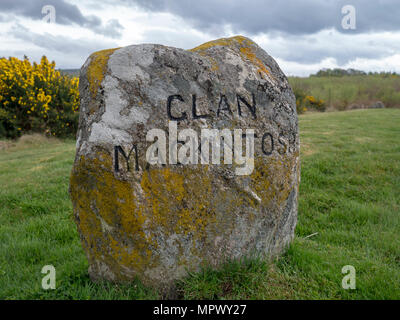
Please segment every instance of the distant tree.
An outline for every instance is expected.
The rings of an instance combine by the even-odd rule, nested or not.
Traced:
[[[325,68],[318,71],[315,75],[311,75],[311,76],[322,77],[337,77],[348,76],[363,75],[368,74],[363,71],[354,69],[343,69],[339,68],[329,69]]]

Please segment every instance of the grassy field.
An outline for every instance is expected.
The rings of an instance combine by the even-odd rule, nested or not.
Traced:
[[[299,206],[299,220],[294,241],[286,254],[273,264],[258,260],[226,263],[220,270],[206,270],[189,276],[179,283],[181,298],[248,299],[400,299],[400,109],[381,109],[343,112],[306,114],[300,117],[302,172]],[[142,299],[159,298],[158,294],[137,282],[129,285],[92,284],[87,273],[87,264],[72,217],[72,208],[68,193],[69,176],[74,156],[75,146],[73,141],[50,140],[36,136],[26,137],[16,143],[0,142],[0,299]],[[57,289],[46,291],[41,288],[42,266],[53,264],[57,271]],[[344,290],[341,285],[343,275],[340,271],[345,264],[356,268],[356,290]]]
[[[289,81],[294,91],[299,90],[318,99],[323,99],[328,107],[339,110],[343,110],[349,107],[350,105],[369,106],[377,101],[382,101],[388,107],[400,107],[400,75],[361,75],[359,76],[325,77],[309,77],[305,78],[295,77],[290,77]]]

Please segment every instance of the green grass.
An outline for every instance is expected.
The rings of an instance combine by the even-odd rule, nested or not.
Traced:
[[[400,76],[396,75],[385,76],[379,75],[363,75],[361,76],[323,77],[309,77],[305,78],[295,77],[289,77],[289,81],[294,90],[299,90],[315,97],[324,100],[328,106],[339,110],[343,110],[350,105],[354,104],[368,106],[377,101],[382,101],[388,107],[400,107]]]
[[[186,299],[389,299],[400,299],[400,109],[380,109],[343,112],[306,114],[300,117],[302,172],[299,205],[299,220],[294,241],[285,255],[272,264],[261,260],[233,261],[216,270],[209,269],[190,275],[178,284],[180,296]],[[68,193],[68,182],[76,145],[73,141],[48,140],[36,137],[26,139],[0,151],[0,299],[152,299],[160,297],[157,293],[137,282],[130,285],[92,284],[87,273],[87,264],[72,217],[72,209]],[[47,264],[55,265],[57,272],[57,289],[46,291],[41,288],[41,268]],[[342,276],[341,270],[344,265],[352,265],[356,268],[357,289],[345,291],[341,286]]]

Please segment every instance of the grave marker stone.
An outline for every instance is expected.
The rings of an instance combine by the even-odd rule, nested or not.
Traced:
[[[70,182],[70,190],[78,230],[89,261],[89,272],[92,279],[104,279],[114,281],[128,281],[138,276],[145,284],[165,289],[173,286],[174,281],[186,275],[187,270],[197,271],[202,265],[216,266],[227,260],[257,254],[273,257],[279,254],[293,238],[297,217],[297,201],[300,176],[298,124],[295,98],[286,78],[275,61],[262,49],[247,37],[237,37],[215,40],[188,51],[160,45],[146,44],[96,52],[90,56],[81,69],[80,80],[81,105],[76,155]]]

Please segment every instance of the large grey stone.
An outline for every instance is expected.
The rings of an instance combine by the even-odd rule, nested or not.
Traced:
[[[257,254],[273,257],[282,252],[292,239],[297,219],[297,203],[300,174],[298,122],[294,95],[285,76],[272,58],[250,39],[240,36],[209,42],[189,51],[160,45],[146,44],[102,51],[92,54],[81,69],[80,80],[81,108],[75,161],[71,176],[70,189],[77,226],[89,261],[91,278],[126,282],[137,276],[146,284],[166,289],[172,287],[175,280],[185,276],[187,270],[196,271],[203,265],[217,266],[226,260]],[[204,128],[224,130],[233,137],[233,144],[243,148],[243,155],[252,148],[250,128],[254,130],[254,158],[250,152],[246,160],[225,164],[224,152],[221,156],[221,164],[212,164],[212,158],[205,159],[206,142],[199,148],[195,140],[185,140],[182,129],[193,129],[200,140]],[[152,129],[164,130],[166,139],[166,158],[154,163],[161,154],[161,137],[155,142],[151,138]],[[189,148],[189,142],[193,142],[199,162],[185,164],[184,147]],[[174,125],[181,135],[177,141],[172,139]],[[179,151],[178,163],[174,164],[174,147]],[[148,147],[157,143],[160,148],[158,153]],[[229,161],[229,152],[234,146],[230,144],[226,154]],[[230,143],[229,136],[224,141]]]

